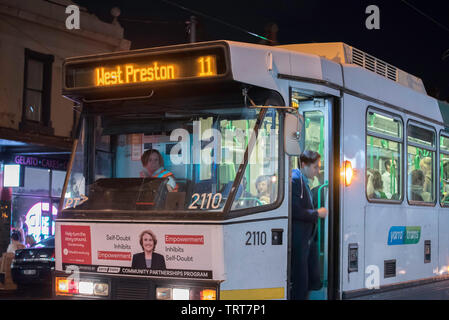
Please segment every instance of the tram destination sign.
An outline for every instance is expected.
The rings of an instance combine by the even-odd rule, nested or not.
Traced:
[[[65,89],[105,88],[110,87],[132,87],[140,85],[172,82],[178,80],[186,80],[221,77],[227,72],[224,47],[216,46],[214,47],[181,49],[164,52],[158,51],[133,51],[105,56],[68,59],[64,66]]]

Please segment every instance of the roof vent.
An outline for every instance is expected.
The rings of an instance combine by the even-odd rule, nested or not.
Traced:
[[[381,76],[396,82],[404,86],[421,93],[427,94],[421,79],[370,55],[358,49],[341,42],[337,42],[335,43],[319,43],[297,44],[283,45],[278,47],[294,51],[318,55],[337,63],[348,64],[353,64],[375,73]]]
[[[398,69],[395,67],[364,52],[356,48],[352,48],[352,59],[351,63],[355,64],[373,72],[374,72],[391,80],[396,81],[398,80]]]

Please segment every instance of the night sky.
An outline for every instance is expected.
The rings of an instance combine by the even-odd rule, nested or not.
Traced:
[[[449,56],[443,61],[442,56],[449,48],[449,1],[386,0],[382,1],[348,0],[343,1],[317,0],[264,0],[216,1],[194,0],[187,1],[169,0],[171,2],[225,22],[232,25],[260,35],[265,35],[265,26],[272,21],[279,26],[278,39],[279,44],[319,42],[344,42],[370,54],[422,79],[429,94],[444,100],[449,100]],[[125,31],[125,38],[132,41],[132,49],[184,43],[190,42],[184,25],[192,13],[161,0],[73,0],[107,23],[113,21],[109,10],[116,5],[122,10],[119,20]],[[259,43],[260,39],[239,30],[202,16],[196,15],[199,22],[196,41],[225,40]],[[373,4],[380,8],[380,30],[368,30],[364,24],[369,15],[365,13],[366,7]],[[407,3],[417,8],[421,13],[410,7]]]

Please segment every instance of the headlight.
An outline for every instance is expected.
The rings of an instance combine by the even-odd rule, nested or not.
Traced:
[[[157,288],[156,291],[156,299],[159,300],[172,300],[172,289],[170,288]]]
[[[189,300],[190,296],[190,290],[187,288],[173,288],[173,300]]]
[[[76,295],[99,296],[109,296],[109,284],[107,283],[85,280],[75,281],[77,280],[69,280],[68,278],[60,277],[56,277],[56,295]]]
[[[79,283],[74,280],[70,280],[67,278],[56,277],[56,293],[65,295],[70,294],[77,294],[78,292],[78,284]]]
[[[108,296],[109,294],[109,285],[106,283],[95,283],[94,288],[94,295],[99,296]]]
[[[79,284],[79,294],[89,295],[93,295],[94,293],[94,283],[92,282],[84,281],[80,281]]]
[[[203,300],[216,300],[216,290],[214,289],[202,289],[200,293],[200,299]]]
[[[185,288],[179,288],[175,287],[171,288],[167,287],[157,287],[156,290],[156,299],[159,300],[216,300],[216,289],[212,288],[203,288],[199,287]]]

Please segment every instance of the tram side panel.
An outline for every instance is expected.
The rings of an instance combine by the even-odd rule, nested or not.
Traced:
[[[236,223],[231,223],[224,226],[224,244],[225,280],[221,285],[220,299],[224,300],[281,299],[287,299],[287,293],[286,287],[287,281],[287,266],[288,220],[285,214],[288,210],[287,201],[283,201],[281,207],[269,212],[252,215],[243,220],[260,219],[261,221]],[[273,231],[281,236],[280,242],[273,241]],[[280,219],[265,219],[269,217],[277,217]]]
[[[425,207],[406,207],[399,205],[370,204],[366,209],[366,245],[365,259],[366,267],[379,272],[379,285],[383,286],[408,281],[433,277],[433,270],[438,270],[438,212]],[[434,250],[434,257],[427,260],[424,251],[425,241],[430,241]],[[368,281],[368,286],[376,283]]]
[[[367,289],[374,289],[404,282],[429,278],[437,276],[449,265],[449,250],[445,244],[449,238],[445,236],[441,224],[449,219],[441,212],[432,207],[410,205],[407,200],[406,178],[407,166],[406,160],[407,152],[407,136],[406,125],[408,118],[405,114],[353,96],[345,95],[343,101],[343,125],[342,134],[343,160],[350,160],[355,171],[355,177],[349,187],[343,187],[341,242],[342,240],[341,269],[342,292],[347,293],[353,291],[362,292]],[[404,197],[401,204],[369,202],[366,195],[366,159],[367,155],[366,144],[366,109],[371,106],[402,117],[404,127],[403,151],[401,160],[403,171],[403,178],[402,182]],[[350,258],[350,249],[357,253],[356,262],[356,269],[349,265]],[[425,247],[429,243],[431,247],[431,257],[425,255]],[[396,296],[406,296],[407,292],[397,291]]]
[[[408,183],[407,183],[409,167],[407,163],[407,125],[408,119],[422,121],[397,111],[382,108],[402,117],[403,122],[404,138],[403,153],[401,161],[403,169],[402,177],[403,201],[399,204],[391,204],[369,203],[365,211],[365,238],[367,243],[365,257],[365,266],[378,273],[378,283],[367,281],[366,286],[386,286],[411,281],[431,278],[439,275],[439,244],[442,243],[440,237],[438,210],[432,206],[423,206],[410,204],[407,193]],[[396,292],[397,297],[407,296],[408,292],[400,290]],[[426,245],[430,245],[430,255],[425,254]]]
[[[449,222],[449,208],[442,208],[438,210],[439,217],[438,215],[438,231],[439,239],[438,243],[439,273],[443,275],[449,275],[449,234],[448,230]]]
[[[343,292],[355,290],[363,288],[365,267],[364,263],[365,259],[364,216],[364,210],[366,205],[365,186],[365,120],[366,101],[347,94],[344,94],[342,101],[342,121],[340,134],[342,155],[341,163],[346,160],[350,160],[355,173],[350,186],[342,186],[341,220],[341,267],[340,272],[341,276],[340,283]],[[357,253],[356,266],[352,265],[351,271],[349,271],[349,249]]]

